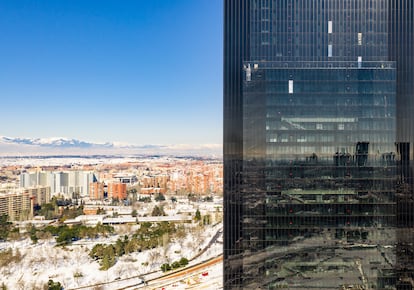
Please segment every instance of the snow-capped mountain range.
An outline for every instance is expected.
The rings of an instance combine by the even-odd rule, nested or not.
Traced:
[[[72,139],[62,137],[42,138],[15,138],[3,136],[0,136],[0,142],[12,144],[35,145],[46,147],[72,147],[89,148],[97,145],[106,147],[110,147],[113,145],[109,143],[99,144],[93,143]]]
[[[221,144],[210,144],[192,145],[186,144],[164,145],[138,145],[119,142],[113,142],[97,143],[68,138],[62,137],[40,138],[12,137],[0,136],[0,155],[27,154],[45,155],[50,154],[129,154],[133,153],[166,154],[174,153],[175,154],[208,154],[221,155]]]

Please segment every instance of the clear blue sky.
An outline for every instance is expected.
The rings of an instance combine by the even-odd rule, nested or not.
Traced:
[[[90,141],[120,141],[138,144],[189,144],[222,143],[222,0],[42,0],[1,0],[0,8],[0,135],[16,137],[49,137],[60,136]]]

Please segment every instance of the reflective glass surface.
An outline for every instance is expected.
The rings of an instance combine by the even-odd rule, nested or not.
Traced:
[[[225,0],[224,5],[225,24],[224,29],[224,289],[412,289],[413,285],[413,162],[414,120],[413,97],[413,2],[406,0]]]

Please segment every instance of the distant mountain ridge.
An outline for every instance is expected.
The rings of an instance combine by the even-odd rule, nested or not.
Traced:
[[[166,146],[160,145],[136,145],[125,143],[117,142],[113,142],[97,143],[68,138],[62,137],[38,138],[28,138],[0,136],[0,142],[6,143],[13,144],[34,145],[43,147],[64,148],[152,148],[162,148]]]
[[[94,152],[105,153],[109,152],[126,153],[140,152],[163,153],[176,153],[185,154],[186,152],[190,153],[211,154],[221,154],[221,144],[206,144],[194,145],[186,144],[164,145],[156,145],[152,144],[142,145],[138,145],[119,142],[113,142],[97,143],[62,137],[40,138],[12,137],[4,136],[0,136],[0,155],[3,155],[14,152],[25,152],[36,154],[41,154],[52,153],[57,151],[62,152],[66,152],[70,151],[78,153],[87,152]]]
[[[62,137],[44,138],[16,138],[1,136],[0,141],[7,143],[21,144],[28,145],[36,145],[44,147],[70,147],[89,148],[94,146],[98,144],[72,139]],[[99,144],[99,146],[103,146],[107,147],[111,144]]]

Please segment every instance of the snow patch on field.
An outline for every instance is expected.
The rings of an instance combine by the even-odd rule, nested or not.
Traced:
[[[21,262],[13,262],[4,267],[0,268],[0,286],[3,282],[9,289],[42,289],[49,279],[60,282],[64,288],[68,289],[132,277],[159,270],[162,263],[171,263],[183,257],[190,259],[209,245],[208,249],[192,263],[220,254],[223,245],[215,243],[209,244],[214,235],[222,228],[221,224],[214,226],[209,226],[196,230],[181,240],[176,240],[165,246],[142,252],[136,252],[120,257],[115,265],[106,271],[101,271],[98,262],[89,257],[89,253],[93,246],[99,243],[113,243],[120,237],[116,235],[92,240],[81,240],[65,247],[56,246],[55,239],[41,240],[36,244],[32,244],[30,239],[0,243],[0,252],[11,248],[14,252],[19,251],[21,256]],[[221,271],[216,269],[216,273]]]

